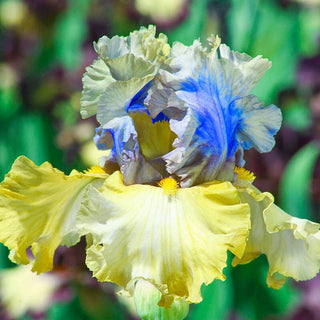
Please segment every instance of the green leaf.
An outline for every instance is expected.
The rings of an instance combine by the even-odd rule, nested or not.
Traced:
[[[264,58],[268,58],[273,64],[270,70],[268,70],[254,89],[254,93],[263,101],[267,103],[271,103],[275,101],[279,90],[293,85],[295,80],[296,61],[298,57],[299,41],[297,36],[299,29],[298,12],[294,9],[290,8],[282,9],[275,1],[269,0],[260,1],[250,0],[239,1],[233,0],[231,6],[227,21],[230,33],[231,48],[237,50],[244,51],[252,56],[262,55]]]
[[[203,300],[200,304],[194,305],[191,313],[190,320],[220,320],[225,319],[233,304],[233,290],[232,281],[230,273],[230,266],[224,270],[224,274],[226,275],[227,279],[223,282],[219,280],[215,280],[214,282],[207,286],[202,285],[202,292]]]
[[[234,50],[242,52],[245,52],[249,50],[254,32],[257,14],[259,0],[245,0],[241,1],[237,0],[231,0],[231,6],[227,14],[227,20],[229,35],[228,45]]]
[[[272,64],[271,68],[260,81],[253,92],[265,102],[274,102],[280,89],[292,86],[295,80],[296,65],[298,56],[298,43],[297,34],[299,29],[298,16],[296,11],[288,9],[282,9],[277,6],[274,1],[259,1],[259,12],[256,20],[257,22],[255,34],[249,53],[254,56],[261,55],[271,60]]]
[[[70,301],[66,303],[57,303],[51,306],[46,316],[46,319],[51,320],[59,320],[63,319],[72,320],[123,320],[128,319],[127,311],[116,300],[111,292],[111,285],[109,288],[109,294],[99,286],[94,286],[87,283],[77,282],[73,282],[73,289],[75,297]]]
[[[52,149],[52,142],[49,141],[54,138],[50,137],[49,136],[51,129],[51,125],[44,117],[39,114],[33,114],[27,113],[20,116],[16,117],[10,122],[4,122],[0,123],[0,178],[2,179],[7,172],[9,171],[14,160],[21,155],[25,155],[39,165],[44,162],[51,160],[50,153],[56,151]]]
[[[1,135],[1,138],[4,140],[0,140],[0,180],[1,182],[4,177],[4,176],[10,169],[12,163],[14,159],[13,158],[10,154],[10,148],[8,140],[7,141],[5,135]]]
[[[21,109],[21,99],[20,94],[16,87],[12,86],[9,87],[1,88],[0,89],[0,117],[2,120],[11,118],[13,116]]]
[[[48,313],[47,318],[49,320],[58,320],[62,319],[75,320],[88,320],[88,319],[85,314],[81,311],[81,308],[79,308],[79,304],[77,298],[70,303],[60,304],[56,304],[52,307],[50,309]]]
[[[245,265],[239,265],[233,269],[234,297],[235,302],[234,306],[236,310],[244,319],[257,320],[265,319],[267,316],[274,315],[278,315],[273,319],[279,319],[280,315],[284,315],[298,303],[300,299],[300,295],[297,289],[292,286],[289,281],[280,289],[276,290],[267,287],[266,280],[268,269],[268,262],[264,255]]]
[[[59,18],[55,27],[55,48],[58,61],[60,61],[65,68],[70,70],[75,69],[80,65],[82,54],[81,46],[85,39],[88,31],[86,19],[86,16],[90,0],[84,0],[74,1],[69,1],[69,8]]]
[[[39,165],[49,159],[49,152],[47,144],[46,133],[47,128],[46,127],[43,119],[40,114],[27,114],[17,119],[10,128],[11,137],[14,144],[20,152],[15,156],[21,155],[25,155],[37,164]]]
[[[124,306],[119,303],[111,292],[111,284],[109,284],[109,293],[105,292],[100,286],[89,286],[86,284],[81,283],[76,286],[79,298],[78,303],[78,309],[84,310],[83,311],[86,316],[85,319],[98,320],[124,320],[128,319],[127,311]],[[63,319],[68,319],[66,318],[60,318]]]
[[[292,128],[297,131],[303,131],[310,128],[312,124],[312,115],[310,109],[310,108],[298,102],[297,103],[291,104],[282,109],[284,122],[286,125]]]
[[[205,24],[206,19],[208,0],[193,0],[190,5],[189,10],[189,14],[188,18],[175,29],[167,33],[170,43],[175,41],[179,41],[186,45],[191,45],[195,39],[200,38],[202,34]]]
[[[3,269],[15,266],[15,264],[13,263],[8,259],[9,251],[4,245],[0,243],[0,270]]]
[[[315,165],[320,153],[320,149],[317,143],[311,142],[297,152],[288,164],[286,168],[280,183],[279,196],[281,207],[290,214],[300,218],[305,218],[309,219],[313,217],[312,211],[311,188],[312,177]]]
[[[300,49],[301,53],[305,55],[312,56],[317,53],[319,49],[319,45],[318,41],[320,26],[320,10],[309,8],[303,8],[299,14],[299,24],[300,22],[299,35]]]

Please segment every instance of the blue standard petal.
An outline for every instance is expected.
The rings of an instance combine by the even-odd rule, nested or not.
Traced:
[[[165,157],[168,164],[168,168],[169,172],[179,175],[182,179],[182,186],[197,184],[206,181],[211,181],[216,179],[222,175],[224,180],[230,180],[233,176],[233,167],[228,164],[235,162],[235,155],[238,148],[238,144],[235,138],[235,133],[241,113],[236,103],[237,97],[233,97],[231,90],[227,84],[222,88],[218,86],[219,81],[216,74],[208,72],[208,68],[204,67],[197,80],[192,79],[182,84],[182,89],[176,93],[178,98],[186,102],[191,111],[188,112],[183,121],[172,121],[172,129],[178,136],[179,140],[174,145],[177,149]],[[183,149],[184,156],[180,162],[169,162]],[[181,129],[181,125],[185,125],[185,130]],[[182,131],[182,135],[177,134]],[[186,117],[189,118],[186,122]]]
[[[176,73],[163,72],[162,82],[167,88],[168,95],[166,109],[162,100],[159,104],[163,113],[168,114],[167,110],[174,108],[169,102],[169,93],[172,101],[172,93],[169,89],[174,87],[177,99],[183,102],[176,108],[181,110],[182,105],[190,109],[185,114],[183,118],[179,120],[173,116],[169,116],[171,129],[178,137],[174,144],[175,150],[164,156],[167,163],[167,170],[172,174],[179,176],[181,180],[181,186],[186,187],[196,184],[217,179],[233,180],[234,165],[243,164],[242,149],[256,148],[260,152],[267,152],[271,150],[274,144],[274,136],[280,128],[282,118],[280,110],[275,106],[264,107],[255,96],[248,94],[254,85],[270,66],[268,60],[257,57],[253,59],[246,55],[237,55],[233,52],[226,53],[226,48],[224,44],[221,58],[214,50],[208,52],[201,48],[196,50],[186,49],[186,61],[190,60],[190,54],[193,54],[195,63],[183,66],[184,52],[177,57],[173,56],[172,64],[176,66],[178,60],[180,68]],[[148,104],[149,112],[153,114],[152,105]],[[200,47],[198,42],[192,46]],[[254,75],[255,66],[257,71]],[[166,90],[161,90],[163,94]]]

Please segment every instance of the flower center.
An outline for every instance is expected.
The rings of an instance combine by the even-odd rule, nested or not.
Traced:
[[[164,192],[168,195],[172,195],[176,194],[176,192],[178,188],[178,183],[174,178],[168,177],[169,178],[165,178],[159,181],[158,185],[163,188]]]
[[[256,178],[253,172],[250,171],[245,169],[242,167],[235,166],[234,171],[237,175],[238,173],[238,179],[249,180],[247,181],[253,182],[255,179]]]

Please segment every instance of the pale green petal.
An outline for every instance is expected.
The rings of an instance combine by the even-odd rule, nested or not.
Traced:
[[[83,88],[81,102],[81,108],[80,112],[83,119],[93,116],[97,113],[97,104],[101,94],[105,91],[108,85],[115,81],[111,76],[109,68],[103,60],[99,58],[99,59],[94,61],[92,65],[86,68],[86,72],[83,76],[82,80],[83,84]]]
[[[26,252],[30,245],[35,258],[32,271],[45,272],[52,269],[54,252],[60,244],[71,246],[79,241],[78,229],[75,224],[75,219],[79,209],[85,187],[93,183],[100,185],[103,179],[108,175],[103,173],[92,173],[84,174],[74,171],[67,177],[64,173],[54,168],[47,161],[38,167],[30,160],[21,155],[14,163],[11,170],[0,186],[0,241],[10,249],[10,258],[17,263],[27,264],[30,262]]]
[[[147,84],[153,79],[157,71],[157,69],[150,63],[140,58],[136,58],[132,53],[110,61],[110,69],[114,78],[116,81],[109,85],[101,96],[98,105],[97,119],[102,126],[114,118],[127,115],[129,105],[135,95]]]
[[[169,86],[176,90],[181,89],[182,83],[189,80],[191,78],[197,78],[200,70],[204,65],[204,60],[207,56],[211,58],[216,57],[216,51],[214,48],[209,54],[203,46],[199,40],[195,40],[191,46],[186,46],[179,42],[174,42],[170,54],[171,58],[170,62],[170,72],[161,71],[161,76],[165,82],[169,84]],[[173,75],[171,72],[172,69],[176,72]]]
[[[249,209],[247,204],[241,204],[237,191],[230,183],[210,183],[188,188],[181,188],[174,191],[147,185],[138,185],[124,186],[120,172],[116,172],[105,181],[99,192],[93,188],[89,188],[84,200],[77,222],[81,234],[88,234],[91,246],[87,250],[87,265],[98,280],[114,282],[128,289],[136,279],[143,279],[148,280],[152,283],[166,296],[185,298],[189,302],[201,302],[200,288],[202,283],[208,284],[215,279],[225,280],[222,270],[226,265],[227,249],[240,258],[243,253],[250,226]]]
[[[109,37],[105,36],[104,36],[99,39],[97,43],[95,42],[94,41],[94,46],[95,50],[100,57],[105,59],[108,58],[112,59],[128,53],[130,52],[127,41],[126,37],[115,36],[110,39]]]
[[[99,39],[98,43],[95,43],[95,49],[101,58],[106,60],[116,58],[126,54],[131,53],[138,57],[142,58],[147,61],[151,62],[156,65],[159,65],[165,62],[170,52],[170,47],[167,42],[167,37],[163,34],[160,33],[156,39],[156,27],[150,24],[148,28],[142,27],[139,30],[131,32],[128,37],[122,37],[116,36],[110,39],[106,36]]]
[[[170,47],[167,43],[167,39],[165,35],[161,34],[156,38],[156,29],[153,25],[147,28],[141,27],[140,30],[132,32],[128,37],[122,37],[116,36],[111,39],[105,36],[99,39],[98,43],[94,43],[95,49],[99,56],[99,60],[87,70],[87,76],[83,79],[84,87],[81,112],[83,117],[88,117],[97,113],[97,118],[102,126],[115,117],[120,117],[127,114],[131,101],[149,82],[153,80],[159,69],[163,67],[166,68]],[[96,89],[92,90],[91,85],[97,85]],[[101,65],[101,61],[105,62],[105,66]],[[99,79],[95,78],[98,71]]]
[[[298,281],[311,279],[319,272],[320,264],[320,239],[319,224],[303,219],[296,218],[287,214],[273,203],[273,196],[269,193],[262,193],[247,182],[246,186],[244,181],[242,181],[242,187],[238,187],[241,201],[250,205],[252,226],[244,256],[241,259],[235,258],[232,264],[245,263],[249,262],[261,254],[265,254],[269,263],[269,271],[267,279],[268,285],[274,288],[279,288],[284,284],[286,277],[291,277]]]
[[[132,54],[126,54],[117,58],[111,59],[106,60],[112,76],[115,80],[122,81],[127,81],[133,78],[141,79],[149,75],[154,75],[156,71],[156,67],[151,63],[147,61]]]
[[[178,299],[171,301],[170,306],[160,306],[158,305],[161,298],[161,293],[154,285],[147,281],[140,279],[134,285],[134,299],[136,307],[137,312],[139,316],[142,320],[155,320],[153,319],[162,320],[182,320],[188,315],[189,309],[189,304],[183,299]]]

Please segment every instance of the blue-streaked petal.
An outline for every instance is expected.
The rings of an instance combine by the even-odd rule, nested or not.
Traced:
[[[243,111],[237,130],[237,138],[244,149],[249,149],[253,147],[260,152],[269,152],[273,147],[275,143],[274,136],[278,131],[281,125],[282,119],[282,115],[280,109],[273,105],[265,107],[258,100],[256,96],[250,95],[241,100],[241,104],[244,106]]]
[[[170,47],[167,43],[167,39],[165,35],[161,34],[156,38],[156,30],[155,26],[149,26],[148,28],[142,27],[137,31],[132,32],[128,37],[122,37],[116,36],[112,38],[104,37],[100,38],[98,42],[94,44],[95,49],[99,57],[88,69],[83,79],[84,87],[81,113],[84,118],[89,117],[97,113],[97,119],[102,126],[115,117],[119,117],[124,116],[131,107],[135,109],[141,105],[135,103],[136,96],[140,94],[144,88],[155,76],[160,68],[167,65],[167,57],[170,52]]]
[[[98,104],[97,119],[102,126],[115,117],[125,116],[133,103],[135,104],[137,95],[142,94],[144,88],[154,77],[157,71],[153,65],[141,59],[129,54],[116,59],[118,61],[111,61],[114,65],[110,69],[115,81],[109,85],[101,95]]]
[[[188,109],[187,104],[183,101],[178,98],[173,88],[164,86],[156,77],[148,90],[148,94],[144,101],[144,105],[148,108],[148,112],[153,119],[156,119],[160,113],[164,114],[168,119],[177,119],[181,120],[185,115]]]
[[[232,51],[225,45],[220,46],[220,58],[214,47],[209,51],[203,48],[196,40],[190,48],[179,44],[173,45],[170,67],[177,72],[161,71],[161,77],[160,94],[154,90],[147,100],[147,106],[151,115],[156,115],[160,110],[170,118],[170,128],[178,135],[173,147],[177,148],[164,157],[168,165],[168,172],[180,176],[183,188],[199,183],[216,179],[232,180],[234,165],[243,163],[240,150],[254,147],[261,152],[266,152],[271,150],[274,144],[274,137],[281,124],[281,111],[275,106],[264,107],[255,96],[248,94],[256,83],[270,66],[270,62],[260,57],[252,58],[244,54],[240,54]],[[174,112],[169,113],[169,109],[179,111],[179,117],[175,117]],[[152,103],[156,98],[160,98],[158,103]],[[186,112],[187,107],[190,111]],[[171,98],[175,95],[175,99]]]
[[[108,172],[109,168],[117,169],[117,165],[121,172],[122,172],[125,184],[129,185],[135,183],[148,183],[160,180],[162,176],[157,169],[156,169],[149,163],[145,159],[140,150],[137,134],[132,118],[128,116],[117,118],[110,121],[105,125],[97,129],[97,133],[95,137],[95,141],[99,149],[111,149],[110,155],[106,157],[104,166]]]
[[[177,134],[178,138],[174,144],[175,150],[170,154],[165,156],[168,166],[169,173],[177,174],[182,180],[182,186],[188,186],[206,181],[210,181],[220,177],[226,180],[232,179],[233,175],[233,166],[225,165],[234,162],[238,144],[235,138],[235,134],[241,112],[237,106],[236,101],[227,85],[224,89],[222,84],[219,83],[220,79],[205,66],[196,79],[189,79],[188,82],[184,82],[182,90],[176,92],[177,97],[188,105],[189,109],[185,116],[182,120],[171,120],[171,129]],[[177,157],[178,152],[182,155],[180,161]]]
[[[267,70],[271,67],[271,63],[268,59],[264,59],[261,55],[253,58],[246,54],[233,51],[225,44],[221,44],[219,48],[220,57],[225,63],[231,65],[235,69],[239,71],[241,75],[240,83],[235,79],[231,82],[234,88],[238,87],[241,94],[244,95],[248,95]],[[237,94],[239,92],[234,92]]]
[[[167,83],[169,81],[172,88],[177,89],[181,87],[181,83],[186,80],[190,78],[196,78],[198,74],[200,69],[203,65],[204,58],[208,55],[208,51],[204,48],[199,40],[195,40],[191,46],[186,46],[179,42],[175,42],[172,47],[171,52],[171,56],[170,67],[174,72],[174,74],[168,73],[163,72],[162,75]],[[210,56],[213,56],[217,53],[215,48],[210,51]]]

